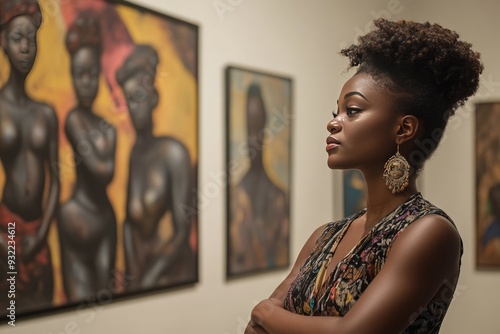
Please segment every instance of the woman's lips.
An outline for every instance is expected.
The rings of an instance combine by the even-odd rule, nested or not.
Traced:
[[[333,137],[328,137],[326,141],[326,151],[329,151],[340,145],[340,141]]]

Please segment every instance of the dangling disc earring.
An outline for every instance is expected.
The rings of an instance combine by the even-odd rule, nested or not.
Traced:
[[[386,184],[393,194],[401,192],[408,186],[409,182],[408,182],[410,166],[406,159],[399,153],[399,143],[398,145],[396,154],[391,157],[387,161],[384,166],[384,171],[383,176],[385,180]]]

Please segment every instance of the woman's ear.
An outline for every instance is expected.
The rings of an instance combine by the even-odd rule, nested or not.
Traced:
[[[397,134],[397,142],[401,144],[407,141],[415,138],[419,136],[422,128],[420,122],[418,118],[412,115],[404,115],[400,120],[398,129]]]

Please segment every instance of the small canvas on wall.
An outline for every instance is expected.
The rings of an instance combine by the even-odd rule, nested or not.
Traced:
[[[500,268],[500,130],[500,102],[494,103],[480,103],[476,105],[475,123],[476,137],[475,141],[476,169],[476,256],[478,268]]]
[[[275,269],[286,268],[289,264],[290,188],[291,168],[292,86],[292,80],[287,77],[236,67],[228,67],[226,71],[227,151],[227,173],[228,177],[227,198],[227,274],[228,278]]]

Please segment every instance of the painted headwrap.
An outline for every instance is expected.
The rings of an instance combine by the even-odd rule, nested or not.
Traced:
[[[136,74],[142,72],[146,75],[155,76],[157,67],[159,60],[158,55],[156,51],[152,46],[148,45],[137,45],[131,53],[125,60],[122,66],[117,70],[116,75],[116,79],[119,84],[123,87],[124,83],[130,78]]]
[[[42,16],[40,6],[36,0],[0,0],[0,32],[6,24],[16,17],[26,15],[32,17],[32,22],[37,29],[40,27],[42,20]],[[2,39],[0,37],[0,47],[2,43]]]
[[[41,10],[39,5],[36,0],[0,0],[0,27],[11,21],[14,17],[26,15],[32,16],[33,20],[33,24],[38,28],[40,27],[42,20]]]
[[[101,31],[98,17],[90,12],[84,12],[75,19],[68,29],[66,36],[66,47],[72,56],[75,52],[84,47],[89,47],[98,51],[99,55],[101,52]]]

